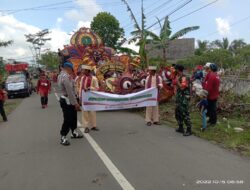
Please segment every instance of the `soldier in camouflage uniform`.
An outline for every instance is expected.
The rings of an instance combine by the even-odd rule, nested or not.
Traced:
[[[176,129],[176,132],[183,133],[184,136],[189,136],[193,133],[192,132],[191,130],[192,126],[189,113],[189,109],[190,93],[190,81],[188,77],[186,77],[183,73],[184,67],[181,65],[176,65],[176,67],[175,67],[178,74],[177,77],[176,86],[177,84],[176,100],[176,104],[175,117],[178,123],[178,129]],[[188,129],[184,130],[183,125],[184,122],[187,128]]]

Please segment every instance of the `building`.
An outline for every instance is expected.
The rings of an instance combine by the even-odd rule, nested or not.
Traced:
[[[167,54],[167,60],[175,61],[181,59],[194,55],[195,51],[195,39],[193,38],[186,38],[182,39],[178,39],[170,42],[169,47],[168,45],[166,56]],[[148,50],[148,54],[147,54],[149,59],[154,58],[161,58],[163,57],[163,53],[162,49],[152,48],[152,45],[150,44],[145,48]]]

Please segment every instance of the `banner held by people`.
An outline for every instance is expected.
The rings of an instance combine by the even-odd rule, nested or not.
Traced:
[[[91,91],[83,91],[82,94],[82,106],[84,111],[93,111],[112,110],[116,110],[134,108],[144,107],[151,106],[155,106],[159,103],[157,103],[158,93],[158,89],[156,88],[151,88],[135,93],[133,93],[125,95],[120,95],[101,92]]]

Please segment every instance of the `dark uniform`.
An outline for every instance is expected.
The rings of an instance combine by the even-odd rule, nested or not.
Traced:
[[[82,135],[78,134],[76,130],[77,126],[77,111],[75,105],[79,104],[78,103],[76,97],[74,86],[74,82],[73,78],[65,71],[63,69],[58,77],[58,84],[61,92],[60,101],[60,105],[62,109],[63,113],[63,118],[64,118],[62,126],[60,133],[62,137],[61,140],[61,144],[65,145],[69,145],[69,143],[66,137],[70,129],[72,133],[71,138],[82,138]]]
[[[190,92],[190,79],[184,75],[178,77],[176,97],[176,104],[175,117],[178,123],[179,128],[175,131],[179,132],[184,133],[184,137],[185,136],[191,135],[191,128],[192,126],[189,111]],[[184,132],[183,123],[185,123],[187,130],[185,131]]]

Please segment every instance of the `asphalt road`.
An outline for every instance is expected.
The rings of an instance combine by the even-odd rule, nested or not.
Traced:
[[[173,129],[166,126],[149,127],[145,126],[143,118],[136,114],[124,111],[108,112],[97,112],[97,122],[101,132],[91,132],[90,136],[99,146],[92,148],[88,137],[78,140],[70,140],[71,145],[67,147],[61,146],[59,132],[62,121],[62,113],[55,96],[51,94],[49,98],[49,107],[45,109],[40,109],[39,98],[37,94],[25,99],[21,104],[9,117],[9,123],[0,123],[0,190],[59,190],[63,189],[78,190],[125,190],[118,179],[120,174],[110,168],[102,154],[97,154],[100,147],[108,158],[124,177],[134,190],[194,190],[203,189],[230,190],[250,190],[250,159],[242,157],[196,137],[185,137],[175,133]],[[231,184],[237,181],[241,184]],[[79,120],[81,119],[79,112]]]

